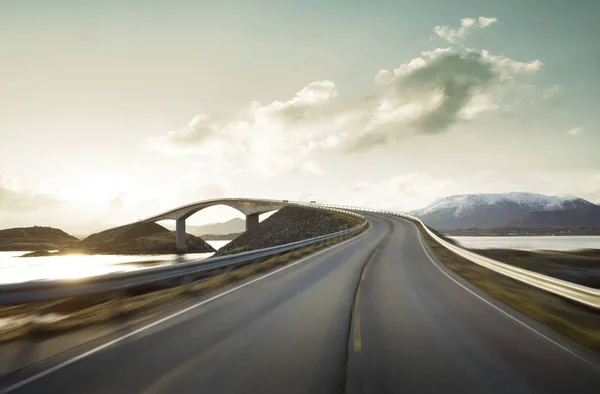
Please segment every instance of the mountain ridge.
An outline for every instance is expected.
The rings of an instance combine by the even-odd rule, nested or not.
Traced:
[[[200,237],[207,235],[239,234],[245,231],[245,219],[237,218],[238,217],[222,222],[218,222],[201,225],[186,225],[186,232]],[[170,229],[174,229],[174,225],[170,224],[164,226]]]
[[[572,196],[565,197],[551,196],[535,193],[514,192],[510,193],[482,193],[454,195],[438,199],[421,209],[414,210],[408,213],[418,217],[432,227],[447,230],[474,228],[487,229],[491,228],[514,227],[530,228],[535,227],[593,227],[600,226],[600,206],[578,197]]]

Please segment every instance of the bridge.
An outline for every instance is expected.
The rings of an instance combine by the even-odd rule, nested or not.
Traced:
[[[249,198],[221,198],[201,201],[185,205],[142,220],[142,222],[155,222],[165,220],[175,220],[176,224],[176,246],[179,251],[187,251],[187,247],[185,238],[186,232],[186,219],[198,212],[206,208],[219,205],[228,206],[237,210],[245,215],[246,223],[246,231],[251,229],[257,226],[259,222],[259,215],[283,208],[291,203],[286,200],[255,199]]]

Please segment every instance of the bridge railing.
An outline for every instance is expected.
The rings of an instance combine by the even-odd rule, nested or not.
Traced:
[[[225,270],[238,268],[259,261],[330,241],[354,235],[365,228],[369,223],[363,215],[333,207],[322,207],[331,210],[340,211],[361,218],[361,223],[349,229],[305,240],[252,251],[188,262],[142,269],[134,271],[115,273],[72,280],[34,281],[0,285],[0,305],[10,305],[54,300],[77,296],[121,291],[126,289],[152,285],[165,286],[181,283],[186,283]]]

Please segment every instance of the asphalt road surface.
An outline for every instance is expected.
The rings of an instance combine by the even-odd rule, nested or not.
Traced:
[[[303,260],[268,276],[231,289],[221,296],[204,299],[184,312],[172,310],[150,327],[141,326],[108,338],[65,358],[59,357],[7,377],[0,384],[0,392],[33,393],[112,393],[441,393],[600,393],[600,373],[597,356],[487,296],[430,259],[413,224],[400,219],[369,214],[373,227],[362,236]]]

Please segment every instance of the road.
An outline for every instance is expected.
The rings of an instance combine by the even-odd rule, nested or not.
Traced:
[[[506,306],[488,297],[429,258],[413,223],[398,219],[369,213],[372,228],[364,235],[305,259],[270,275],[200,302],[175,316],[167,315],[151,327],[143,327],[108,339],[100,348],[82,349],[78,359],[57,359],[24,371],[0,384],[8,392],[33,394],[63,393],[317,393],[600,393],[600,370],[596,365],[597,357]]]

